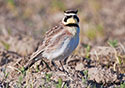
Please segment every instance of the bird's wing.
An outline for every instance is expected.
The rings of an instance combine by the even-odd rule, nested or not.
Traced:
[[[39,46],[38,50],[32,54],[31,58],[35,58],[40,55],[41,55],[41,53],[45,51],[49,53],[50,51],[54,50],[59,47],[66,37],[68,36],[68,38],[72,38],[69,36],[72,36],[72,34],[68,32],[68,31],[64,29],[64,25],[60,24],[59,26],[55,26],[55,27],[51,29],[47,32],[46,33],[44,37],[44,40],[41,46]]]
[[[59,25],[54,27],[48,31],[46,33],[44,37],[44,38],[43,42],[41,46],[39,46],[38,50],[31,55],[31,59],[35,58],[41,54],[45,49],[47,47],[53,44],[51,43],[55,41],[53,41],[53,36],[62,31],[63,31],[63,25],[61,24]]]
[[[25,67],[25,71],[26,70],[30,67],[37,61],[41,58],[42,58],[42,53],[45,52],[49,53],[50,52],[53,50],[55,50],[60,47],[61,44],[63,44],[65,38],[72,38],[72,34],[67,30],[65,30],[66,26],[64,29],[64,25],[58,25],[60,26],[56,26],[47,32],[46,33],[44,37],[44,40],[41,46],[39,46],[38,50],[32,54],[30,58],[29,63],[28,63],[23,67]]]
[[[44,35],[44,40],[41,46],[39,46],[38,50],[31,55],[30,58],[29,62],[24,66],[25,70],[26,70],[30,67],[37,61],[41,58],[38,58],[42,56],[42,52],[44,52],[45,48],[53,44],[52,41],[53,43],[53,36],[62,31],[63,29],[62,23],[61,25],[53,27],[53,28],[46,32],[45,37]]]

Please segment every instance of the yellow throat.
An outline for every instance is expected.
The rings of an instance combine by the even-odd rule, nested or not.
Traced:
[[[77,20],[73,18],[69,18],[67,21],[67,24],[77,24]]]

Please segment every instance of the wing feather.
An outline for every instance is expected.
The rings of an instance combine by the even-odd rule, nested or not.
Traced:
[[[44,40],[41,46],[39,46],[38,50],[31,55],[31,59],[33,59],[37,57],[44,51],[46,47],[51,46],[55,43],[53,40],[53,36],[57,34],[62,31],[65,31],[63,30],[64,26],[62,24],[58,24],[60,25],[54,27],[48,31],[46,33],[44,37]]]

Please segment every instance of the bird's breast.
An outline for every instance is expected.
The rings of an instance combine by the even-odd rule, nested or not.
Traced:
[[[68,27],[67,29],[69,33],[70,33],[74,36],[78,34],[79,34],[79,28],[77,27]]]
[[[67,35],[65,38],[64,36],[62,41],[59,41],[62,43],[59,43],[59,44],[56,49],[55,49],[50,52],[45,51],[43,52],[43,56],[47,58],[47,59],[58,60],[64,59],[68,57],[74,50],[77,46],[79,42],[79,29],[77,29],[74,27],[73,29],[69,29],[69,30],[69,34],[67,34],[68,32],[66,33]]]

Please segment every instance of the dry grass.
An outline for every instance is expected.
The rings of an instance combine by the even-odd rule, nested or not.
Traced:
[[[0,59],[0,87],[5,86],[3,87],[10,88],[103,88],[107,87],[112,88],[124,88],[125,86],[125,38],[124,40],[125,34],[124,20],[125,12],[125,5],[124,7],[125,1],[123,0],[114,0],[110,1],[100,0],[90,0],[86,1],[86,0],[69,1],[63,0],[65,1],[60,1],[56,0],[52,1],[47,0],[46,2],[42,0],[32,0],[29,2],[26,0],[20,1],[22,0],[6,0],[4,1],[0,0]],[[50,28],[56,24],[62,19],[63,15],[63,10],[69,8],[79,8],[80,26],[81,30],[80,37],[80,42],[78,47],[68,59],[64,67],[69,74],[63,72],[57,71],[54,68],[50,63],[50,62],[45,59],[45,61],[52,69],[52,71],[46,67],[46,65],[44,62],[40,61],[34,64],[28,71],[24,71],[23,67],[28,61],[31,54],[37,49],[38,45],[42,43],[43,34]],[[58,62],[56,62],[59,66]]]

